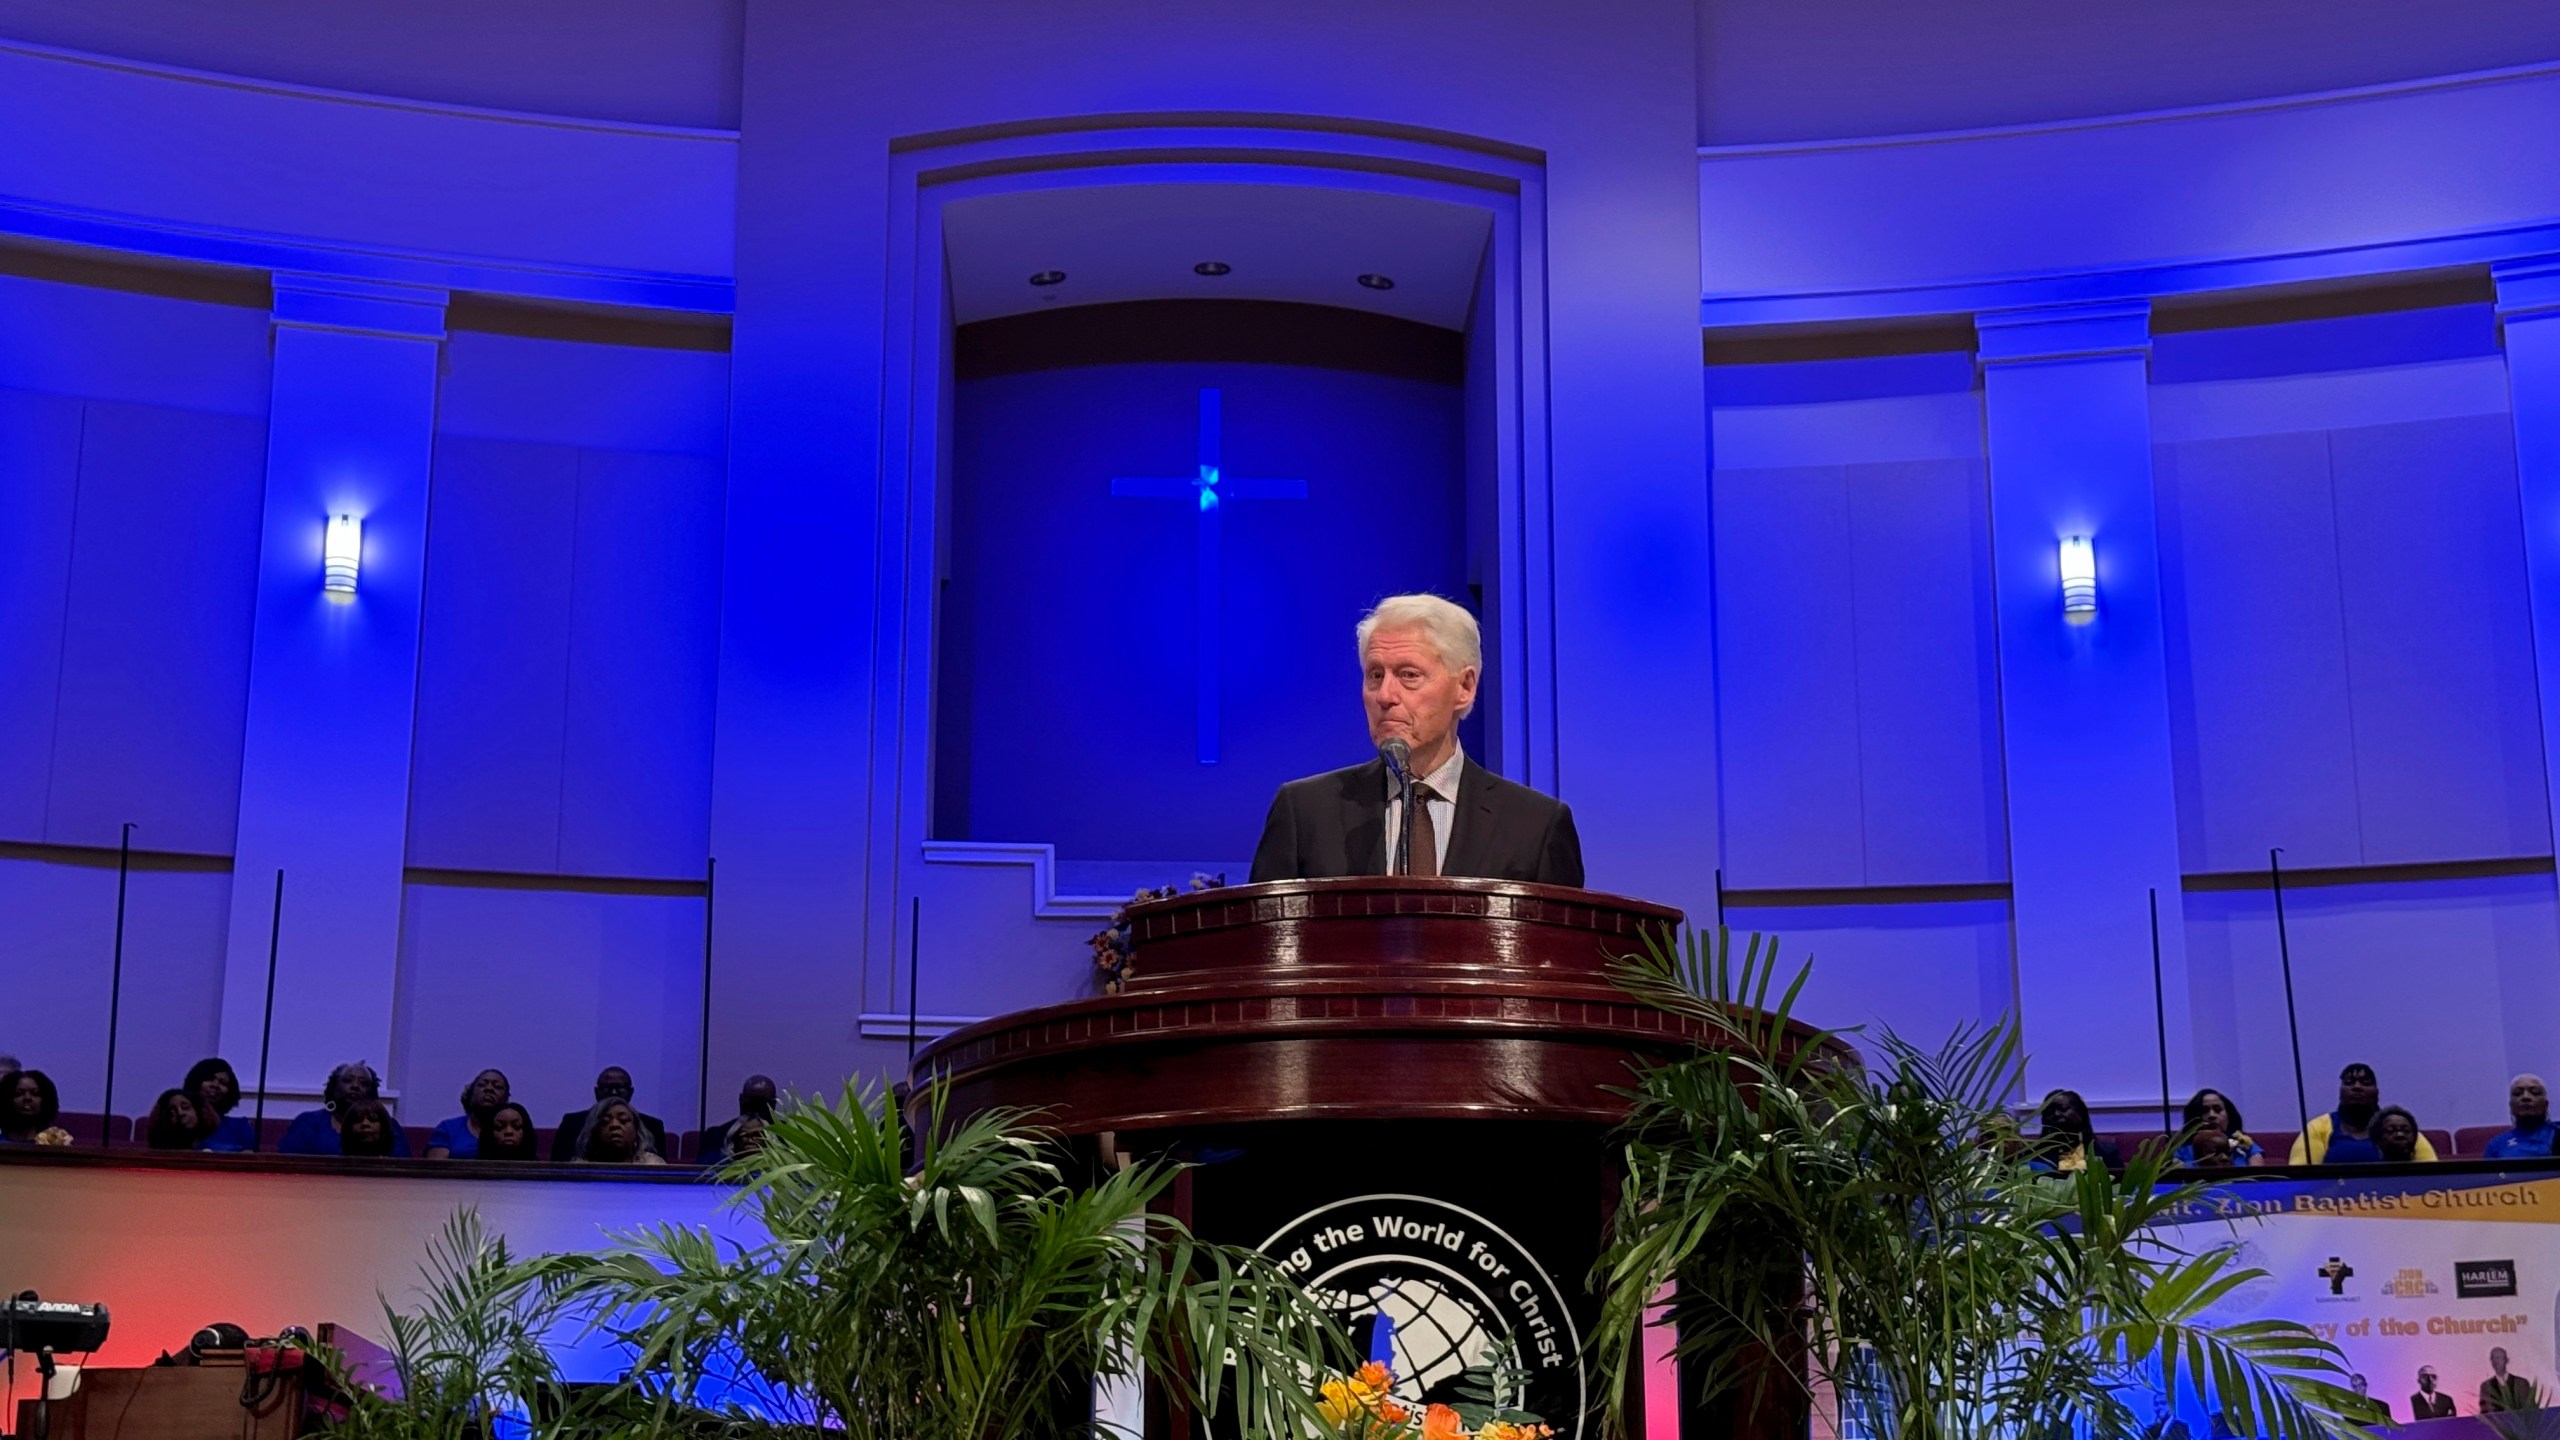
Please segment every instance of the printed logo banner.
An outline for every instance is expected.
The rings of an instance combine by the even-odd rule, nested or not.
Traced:
[[[2244,1181],[2217,1188],[2170,1232],[2191,1248],[2213,1243],[2239,1244],[2244,1262],[2269,1274],[2231,1296],[2215,1319],[2285,1317],[2308,1323],[2339,1346],[2373,1395],[2402,1423],[2449,1413],[2466,1416],[2521,1395],[2520,1380],[2560,1398],[2560,1176],[2489,1173],[2472,1175]],[[2434,1390],[2421,1390],[2420,1369],[2433,1370]]]

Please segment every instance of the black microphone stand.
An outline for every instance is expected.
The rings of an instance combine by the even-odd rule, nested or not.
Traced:
[[[1394,843],[1391,872],[1398,876],[1409,876],[1414,821],[1413,788],[1414,780],[1409,763],[1390,751],[1385,756],[1391,777],[1395,781],[1399,813],[1398,832]]]

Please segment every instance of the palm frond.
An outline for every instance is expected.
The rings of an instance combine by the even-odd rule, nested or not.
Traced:
[[[2162,1185],[2163,1154],[2137,1154],[2119,1178],[2096,1166],[2068,1177],[2044,1173],[2017,1144],[2008,1107],[2022,1091],[2025,1050],[2015,1018],[1960,1028],[1932,1047],[1884,1029],[1872,1039],[1872,1071],[1836,1062],[1841,1035],[1795,1024],[1810,966],[1783,964],[1775,939],[1716,931],[1646,936],[1640,953],[1612,958],[1612,976],[1628,994],[1695,1023],[1692,1052],[1641,1070],[1628,1088],[1620,1202],[1593,1278],[1603,1300],[1592,1343],[1613,1430],[1626,1433],[1624,1402],[1648,1326],[1676,1325],[1678,1350],[1710,1399],[1754,1378],[1744,1355],[1797,1355],[1868,1433],[1905,1440],[1951,1437],[2138,1436],[2151,1421],[2129,1400],[2161,1380],[2172,1395],[2204,1395],[2248,1433],[2293,1440],[2339,1435],[2378,1412],[2343,1389],[2337,1350],[2290,1320],[2211,1324],[2206,1315],[2252,1277],[2228,1245],[2185,1254],[2166,1227],[2202,1190]]]

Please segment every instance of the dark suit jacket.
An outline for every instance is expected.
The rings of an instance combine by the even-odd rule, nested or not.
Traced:
[[[1251,882],[1384,874],[1391,841],[1386,830],[1388,779],[1383,759],[1287,783],[1276,795],[1251,868]],[[1578,836],[1568,807],[1560,801],[1492,774],[1470,759],[1465,760],[1443,874],[1582,887],[1585,873]]]
[[[565,1113],[557,1129],[550,1157],[553,1162],[566,1163],[575,1160],[589,1109]],[[662,1158],[672,1162],[678,1158],[670,1153],[664,1123],[656,1117],[641,1113],[640,1118],[649,1135],[652,1149]]]

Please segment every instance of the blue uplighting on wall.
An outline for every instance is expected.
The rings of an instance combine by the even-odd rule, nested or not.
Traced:
[[[1114,496],[1162,498],[1196,490],[1199,519],[1195,541],[1196,565],[1194,635],[1196,670],[1197,763],[1216,764],[1220,757],[1220,716],[1222,583],[1221,487],[1241,499],[1306,499],[1305,480],[1221,477],[1221,394],[1215,387],[1199,391],[1198,462],[1196,477],[1114,477],[1110,486]]]

